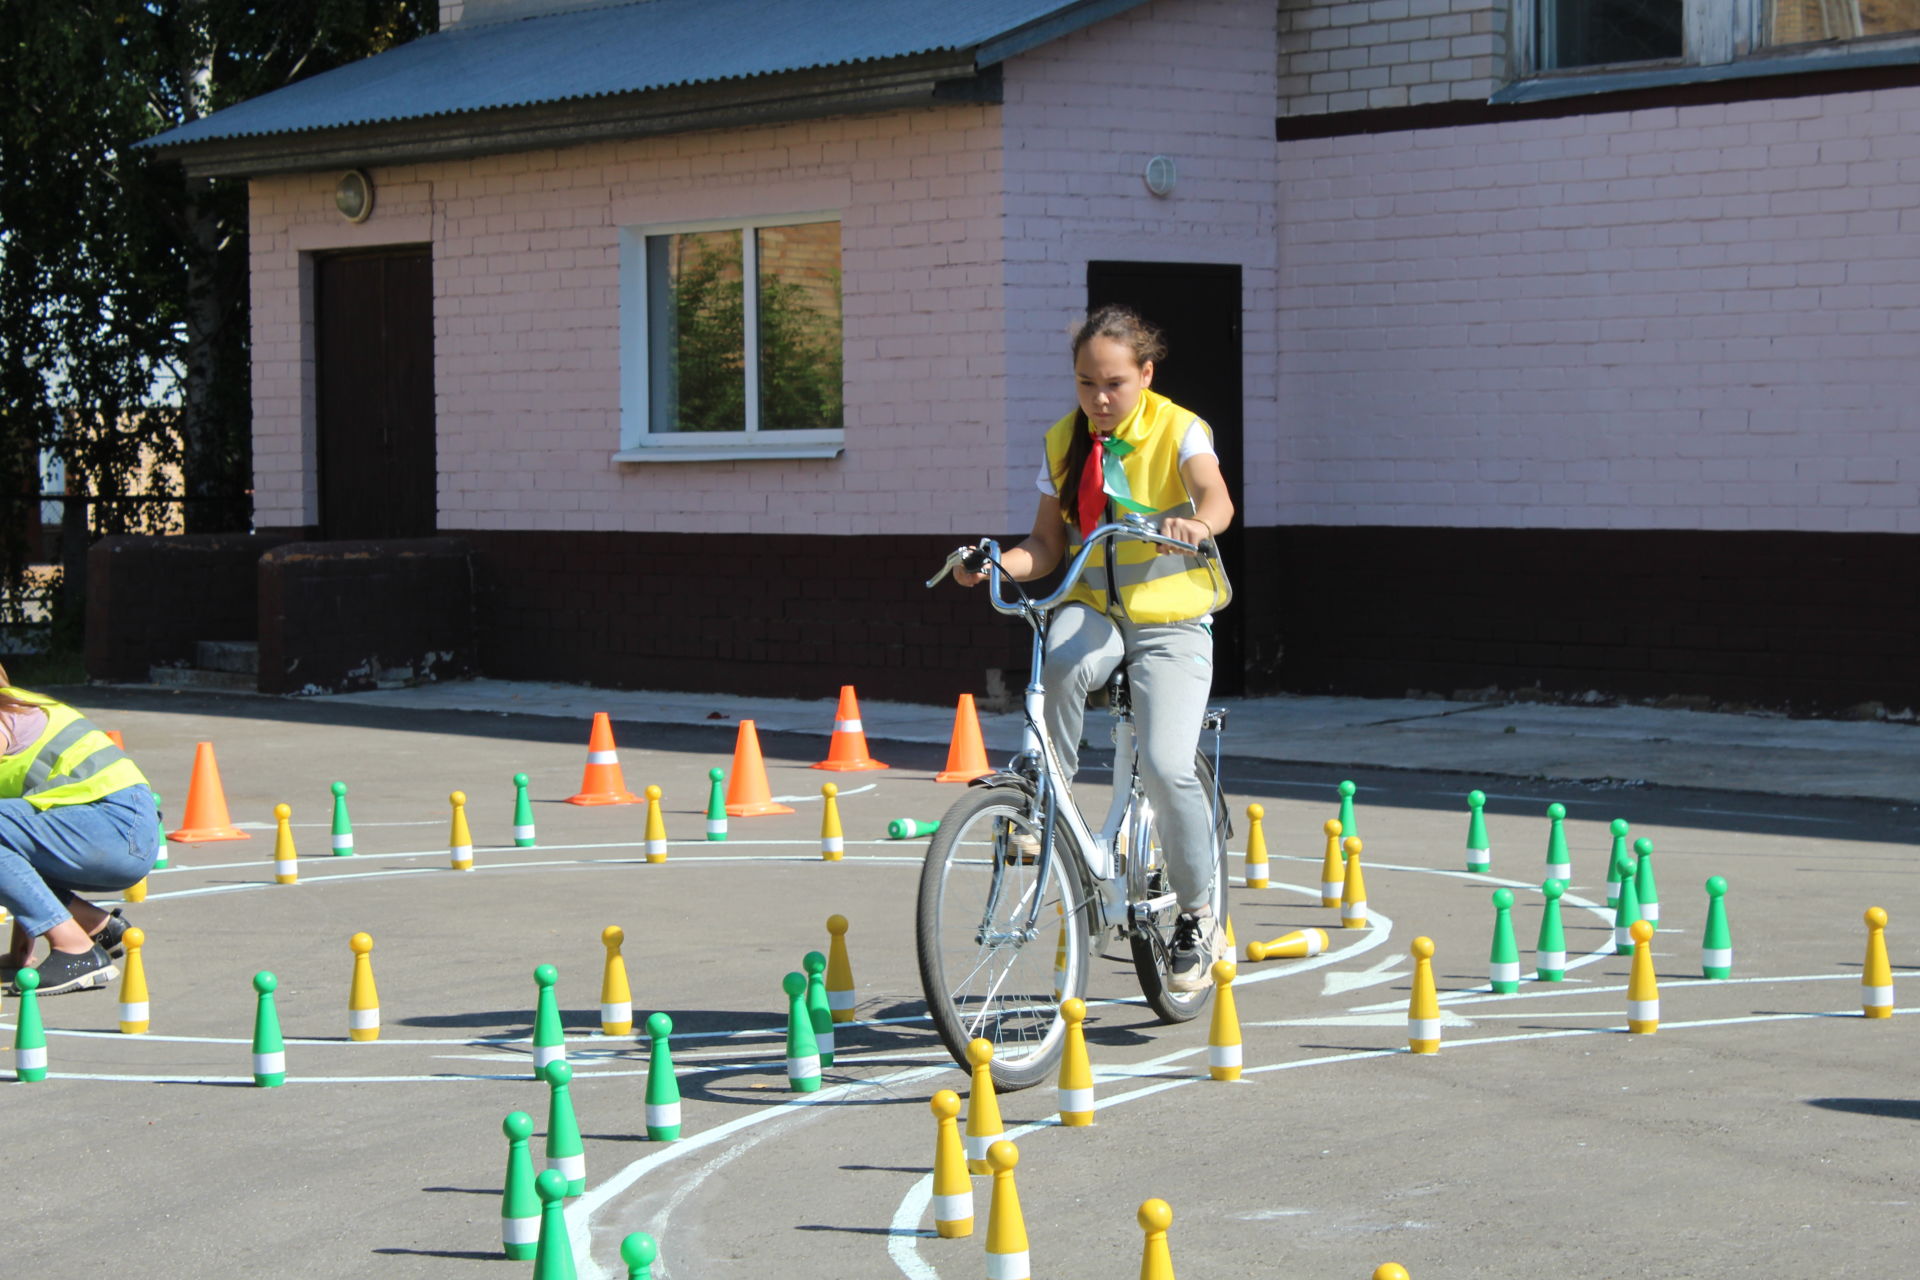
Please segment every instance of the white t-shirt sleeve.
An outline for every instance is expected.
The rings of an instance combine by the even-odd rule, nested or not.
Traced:
[[[1203,456],[1217,456],[1208,427],[1196,416],[1189,424],[1179,450],[1178,461],[1182,466],[1192,458]],[[1045,496],[1058,496],[1043,450],[1043,456],[1035,478],[1036,488]]]

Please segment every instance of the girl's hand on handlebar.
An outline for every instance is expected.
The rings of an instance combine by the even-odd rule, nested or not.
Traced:
[[[1190,518],[1169,516],[1161,520],[1158,531],[1162,536],[1200,546],[1211,539],[1212,533],[1209,527],[1202,521]],[[1176,548],[1161,545],[1156,548],[1160,555],[1185,554]]]

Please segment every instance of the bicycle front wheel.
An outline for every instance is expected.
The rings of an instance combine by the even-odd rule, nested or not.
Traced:
[[[934,1026],[958,1064],[967,1066],[966,1047],[975,1037],[993,1044],[992,1079],[999,1090],[1019,1090],[1046,1079],[1063,1049],[1065,1028],[1058,1011],[1062,1000],[1084,992],[1087,954],[1084,907],[1062,850],[1056,846],[1043,883],[1036,851],[1041,833],[1032,798],[1016,787],[974,788],[946,813],[931,841],[920,882],[916,933],[923,989]]]
[[[1152,921],[1130,935],[1133,960],[1144,998],[1164,1023],[1177,1023],[1192,1020],[1207,1004],[1214,990],[1210,984],[1195,992],[1176,992],[1168,986],[1172,933],[1178,906],[1170,905],[1158,911]],[[1215,871],[1211,901],[1213,913],[1224,929],[1228,909],[1227,818],[1214,769],[1204,752],[1196,756],[1199,777],[1210,799],[1213,820],[1210,833],[1214,846]],[[1146,840],[1137,843],[1143,847],[1135,862],[1139,874],[1129,887],[1137,897],[1158,897],[1169,892],[1157,820],[1149,822]]]

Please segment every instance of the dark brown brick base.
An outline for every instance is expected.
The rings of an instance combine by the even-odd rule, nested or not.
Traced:
[[[1625,698],[1684,696],[1800,712],[1833,711],[1876,700],[1895,710],[1920,706],[1920,536],[1744,532],[1285,527],[1249,530],[1248,564],[1270,566],[1263,576],[1238,583],[1248,636],[1250,689],[1390,696],[1488,687],[1576,697],[1590,690]]]
[[[778,697],[825,698],[850,682],[866,697],[937,703],[1024,683],[1027,641],[1024,626],[989,611],[981,595],[945,583],[931,592],[922,585],[958,541],[954,536],[822,537],[466,531],[452,533],[473,546],[478,570],[482,670],[498,678],[579,681],[610,687],[725,691]]]

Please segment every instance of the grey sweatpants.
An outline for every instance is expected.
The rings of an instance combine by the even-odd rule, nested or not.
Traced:
[[[1137,751],[1144,788],[1154,808],[1171,884],[1184,909],[1196,908],[1210,902],[1216,865],[1212,841],[1210,802],[1195,770],[1195,757],[1212,679],[1212,635],[1201,621],[1143,624],[1111,619],[1083,603],[1063,606],[1052,619],[1043,669],[1046,726],[1070,777],[1076,773],[1088,691],[1105,683],[1124,655],[1128,664]]]

